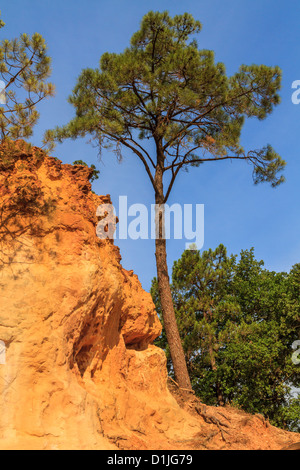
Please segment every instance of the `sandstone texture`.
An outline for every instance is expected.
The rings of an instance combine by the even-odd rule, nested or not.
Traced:
[[[162,330],[150,294],[144,291],[136,275],[122,267],[119,250],[111,240],[101,240],[96,236],[97,206],[111,202],[109,196],[98,196],[92,193],[89,181],[91,170],[84,166],[63,164],[34,147],[29,149],[21,143],[13,150],[7,151],[0,164],[0,339],[6,346],[5,364],[0,364],[0,449],[204,449],[209,448],[244,449],[277,449],[300,441],[300,435],[275,429],[258,416],[253,417],[229,408],[220,409],[204,408],[194,398],[181,402],[168,386],[166,359],[163,351],[152,344]],[[215,421],[206,415],[218,417]]]

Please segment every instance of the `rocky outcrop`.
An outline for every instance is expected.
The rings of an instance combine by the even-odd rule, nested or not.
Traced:
[[[36,148],[28,149],[21,143],[13,150],[2,150],[0,165],[0,340],[5,343],[6,353],[5,364],[0,364],[0,449],[156,449],[205,448],[211,423],[182,409],[168,390],[165,352],[151,344],[162,330],[149,293],[143,290],[136,275],[121,266],[119,250],[111,240],[100,240],[96,235],[96,210],[99,205],[110,202],[109,196],[97,196],[91,192],[89,167],[63,164]],[[267,448],[276,448],[300,439],[281,430],[278,439],[270,437]],[[215,438],[214,446],[224,445],[223,437],[221,433]]]
[[[90,170],[83,166],[62,165],[60,161],[47,157],[37,149],[16,151],[2,167],[0,179],[1,220],[0,286],[1,290],[0,339],[6,344],[6,365],[0,365],[0,439],[2,447],[75,448],[110,448],[120,444],[124,447],[147,447],[145,436],[150,430],[149,420],[159,436],[164,427],[161,410],[168,416],[175,401],[166,392],[165,353],[151,344],[162,330],[149,293],[143,291],[136,275],[121,268],[119,251],[110,240],[100,240],[96,235],[96,206],[110,202],[109,196],[97,196],[92,193],[89,181]]]

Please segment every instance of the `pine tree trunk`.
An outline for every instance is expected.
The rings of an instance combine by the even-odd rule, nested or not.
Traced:
[[[164,202],[163,192],[162,171],[158,170],[156,173],[156,182],[157,190],[155,198],[156,206],[162,208],[156,218],[156,237],[155,242],[156,250],[155,254],[156,258],[157,273],[158,285],[163,317],[164,325],[175,375],[176,381],[181,388],[192,390],[191,384],[188,372],[183,349],[177,325],[176,320],[168,272],[166,245],[166,241],[163,230],[164,223],[164,219],[163,200]]]
[[[181,388],[192,389],[181,341],[178,330],[174,309],[168,273],[166,253],[166,240],[156,239],[156,259],[157,271],[158,285],[161,304],[164,324],[166,334],[177,383]]]

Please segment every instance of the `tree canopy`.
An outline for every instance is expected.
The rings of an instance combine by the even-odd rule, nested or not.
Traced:
[[[141,28],[132,37],[130,46],[121,53],[106,53],[102,55],[99,69],[88,68],[83,70],[69,100],[76,108],[76,117],[67,125],[47,133],[58,140],[92,134],[99,144],[100,148],[113,145],[119,158],[124,147],[131,149],[143,162],[155,190],[155,176],[153,172],[157,165],[157,161],[141,142],[146,139],[153,139],[160,150],[163,160],[163,172],[171,172],[164,199],[166,203],[179,169],[209,161],[229,159],[245,159],[253,165],[253,174],[255,183],[267,181],[275,186],[284,180],[278,174],[286,164],[270,145],[258,150],[245,151],[240,144],[240,134],[246,117],[256,117],[262,121],[280,101],[278,93],[281,81],[281,71],[279,67],[270,67],[263,65],[243,65],[232,77],[227,77],[224,64],[214,62],[214,53],[209,50],[199,50],[194,35],[201,31],[201,23],[187,13],[171,18],[167,12],[150,12],[142,19]]]

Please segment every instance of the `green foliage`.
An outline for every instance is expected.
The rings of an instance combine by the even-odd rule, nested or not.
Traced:
[[[263,262],[255,259],[253,249],[242,251],[238,262],[236,256],[228,256],[224,246],[220,245],[217,249],[202,252],[186,250],[180,259],[174,263],[172,277],[172,290],[177,322],[193,387],[197,395],[206,403],[212,405],[230,404],[241,408],[251,413],[261,413],[270,419],[272,424],[300,432],[300,400],[291,397],[292,387],[300,387],[300,367],[292,362],[292,343],[300,337],[300,265],[295,265],[289,274],[271,272],[263,268]],[[160,317],[162,317],[156,278],[152,284],[151,293]],[[166,349],[169,370],[172,374],[172,368],[164,332],[156,344]]]
[[[92,182],[95,180],[99,179],[100,170],[96,170],[95,164],[94,166],[93,163],[90,167],[93,171],[89,179],[90,179],[91,183]],[[80,160],[77,160],[73,162],[73,165],[78,165],[89,166],[84,161]]]
[[[237,73],[228,78],[223,63],[215,63],[213,51],[199,49],[194,36],[201,31],[201,24],[188,13],[171,18],[167,12],[150,12],[142,20],[140,29],[132,37],[130,45],[121,53],[106,53],[102,55],[99,69],[84,68],[69,100],[75,108],[76,115],[67,126],[47,132],[48,139],[62,140],[66,138],[82,137],[90,133],[101,148],[112,146],[120,159],[123,146],[131,149],[143,162],[151,181],[155,187],[153,172],[157,165],[143,145],[144,139],[153,139],[159,152],[160,163],[164,171],[172,171],[170,186],[165,194],[167,199],[178,171],[182,168],[197,166],[203,162],[230,159],[245,159],[253,165],[255,183],[266,181],[275,186],[283,182],[283,177],[278,175],[284,167],[285,163],[269,144],[265,148],[246,153],[240,144],[240,136],[245,117],[256,117],[261,120],[266,118],[280,101],[278,93],[281,81],[281,70],[277,67],[269,67],[265,65],[242,65]]]
[[[142,162],[153,187],[157,204],[166,204],[179,171],[208,162],[230,159],[242,159],[252,164],[254,183],[268,182],[275,187],[284,180],[280,173],[285,165],[284,160],[268,145],[261,149],[245,152],[240,143],[240,136],[245,119],[255,117],[261,120],[266,118],[280,101],[279,94],[281,79],[281,68],[262,65],[242,65],[234,76],[227,76],[224,64],[215,61],[213,51],[199,49],[195,37],[201,30],[201,24],[187,13],[170,17],[168,12],[150,12],[143,17],[140,28],[132,37],[130,45],[121,53],[106,53],[101,56],[99,68],[82,70],[69,101],[75,108],[75,117],[66,125],[46,132],[45,139],[62,142],[64,139],[91,136],[101,148],[113,148],[120,160],[124,149],[130,149]],[[234,296],[226,291],[227,277],[232,261],[221,248],[220,253],[210,253],[211,262],[210,271],[220,270],[217,276],[212,278],[210,284],[219,292],[211,299],[211,288],[203,298],[191,300],[187,307],[195,316],[196,326],[187,313],[186,306],[182,308],[183,324],[189,323],[184,341],[190,366],[199,372],[196,386],[202,390],[208,381],[215,382],[219,403],[223,402],[222,380],[216,358],[225,347],[226,326],[230,319],[238,317],[239,311]],[[189,384],[181,349],[176,340],[176,324],[170,303],[169,286],[161,280],[166,270],[166,247],[161,242],[157,264],[163,308],[169,338],[173,338],[171,346],[173,360],[182,384]],[[192,349],[197,340],[208,353],[207,358]],[[215,311],[223,318],[221,328],[215,318]],[[217,269],[213,256],[219,256],[222,261]],[[148,152],[148,139],[155,150],[153,155]],[[182,294],[178,300],[184,303],[187,294]],[[162,225],[163,217],[156,223]],[[204,378],[201,370],[207,370]],[[205,266],[201,265],[205,277]]]
[[[40,116],[35,106],[45,97],[53,95],[54,89],[53,84],[45,82],[50,74],[50,58],[47,54],[47,50],[45,42],[42,36],[36,32],[32,37],[24,33],[17,39],[5,39],[0,42],[0,78],[4,85],[1,91],[0,118],[0,139],[10,138],[15,140],[22,138],[27,138],[32,135],[33,127]],[[1,21],[0,28],[6,25]]]

